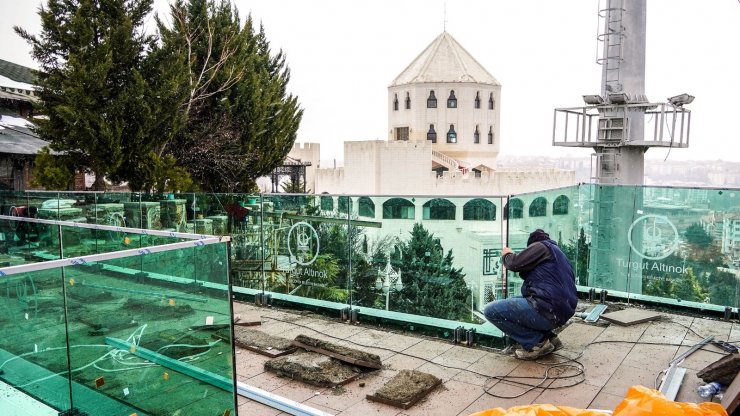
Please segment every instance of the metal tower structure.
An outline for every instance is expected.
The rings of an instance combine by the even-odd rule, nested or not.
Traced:
[[[583,95],[584,107],[555,109],[553,128],[553,146],[593,148],[591,167],[593,211],[589,285],[636,293],[641,293],[642,275],[640,270],[629,270],[621,266],[639,258],[638,251],[629,247],[642,245],[642,230],[632,226],[642,213],[642,190],[640,186],[644,184],[644,153],[652,147],[673,148],[685,148],[689,146],[690,111],[683,107],[695,98],[685,93],[669,98],[667,102],[650,102],[645,95],[646,0],[605,0],[599,3],[599,21],[597,39],[597,63],[601,65],[602,77],[600,94]]]

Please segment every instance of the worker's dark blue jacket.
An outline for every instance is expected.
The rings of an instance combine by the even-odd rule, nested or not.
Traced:
[[[520,276],[525,280],[521,289],[522,296],[526,298],[536,311],[549,320],[556,326],[562,326],[568,319],[574,315],[577,302],[577,296],[574,275],[572,268],[564,254],[553,240],[540,241],[549,251],[549,258],[542,261],[529,271],[521,271]]]

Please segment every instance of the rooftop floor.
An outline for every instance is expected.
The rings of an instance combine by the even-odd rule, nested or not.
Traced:
[[[311,314],[257,307],[249,304],[235,303],[235,314],[261,316],[261,325],[252,328],[277,336],[292,339],[301,334],[377,354],[382,358],[383,368],[336,389],[315,387],[264,371],[264,364],[269,358],[247,350],[237,349],[237,376],[240,381],[331,414],[344,416],[355,415],[466,415],[489,408],[544,403],[584,408],[611,410],[622,400],[630,386],[638,384],[653,388],[658,382],[661,371],[667,368],[670,361],[707,336],[726,341],[740,340],[740,324],[661,312],[661,320],[624,327],[600,321],[596,324],[587,324],[575,317],[559,335],[565,347],[561,350],[539,362],[522,361],[489,349],[470,348],[439,340],[380,330],[368,326],[348,324]],[[374,392],[402,369],[415,369],[432,374],[442,379],[443,385],[411,408],[405,410],[367,400],[365,396]],[[686,402],[703,402],[696,392],[697,387],[705,383],[695,376],[698,371],[727,354],[713,345],[707,345],[686,358],[682,365],[687,371],[676,400]],[[239,396],[239,415],[280,415],[285,413]],[[552,365],[564,362],[574,366],[551,368],[547,380],[545,374]],[[513,381],[542,386],[534,388],[517,385]]]

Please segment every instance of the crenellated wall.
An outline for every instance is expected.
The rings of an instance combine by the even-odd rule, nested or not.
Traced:
[[[292,150],[289,152],[288,156],[292,158],[301,160],[303,162],[311,162],[311,166],[306,168],[306,189],[312,191],[316,191],[316,177],[315,175],[316,171],[320,166],[320,143],[294,143]]]
[[[448,171],[439,176],[431,168],[431,143],[416,141],[377,141],[367,141],[345,142],[345,167],[336,169],[319,169],[315,171],[316,185],[312,188],[316,193],[382,195],[503,195],[536,191],[575,185],[575,172],[556,169],[543,169],[532,171],[505,171],[483,172],[477,178],[473,172],[464,173]]]

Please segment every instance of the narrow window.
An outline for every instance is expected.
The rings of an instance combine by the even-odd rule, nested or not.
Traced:
[[[493,110],[495,106],[495,102],[494,100],[493,93],[490,93],[488,105],[489,110]]]
[[[409,127],[397,127],[396,130],[396,140],[405,141],[409,140]]]
[[[474,133],[474,142],[475,144],[479,144],[480,142],[480,134],[479,130],[478,125],[476,125]]]
[[[493,144],[494,140],[494,135],[492,130],[492,126],[489,126],[488,139],[488,144]]]
[[[433,90],[432,91],[431,89],[430,94],[427,100],[427,108],[437,108],[437,100],[435,94]]]
[[[432,124],[431,123],[428,131],[427,134],[427,140],[433,141],[432,142],[432,143],[436,143],[437,139],[437,134],[434,128],[434,125]]]
[[[398,111],[399,104],[397,94],[394,94],[393,109],[394,111]]]
[[[447,102],[447,108],[457,108],[457,99],[456,99],[454,90],[451,90]]]
[[[411,102],[410,97],[408,91],[406,94],[405,105],[405,109],[410,109],[411,107]]]
[[[457,135],[455,131],[454,126],[452,123],[447,133],[447,143],[456,143],[457,141]]]
[[[479,91],[477,91],[476,94],[474,102],[474,108],[476,109],[480,109],[480,105],[481,103]]]

